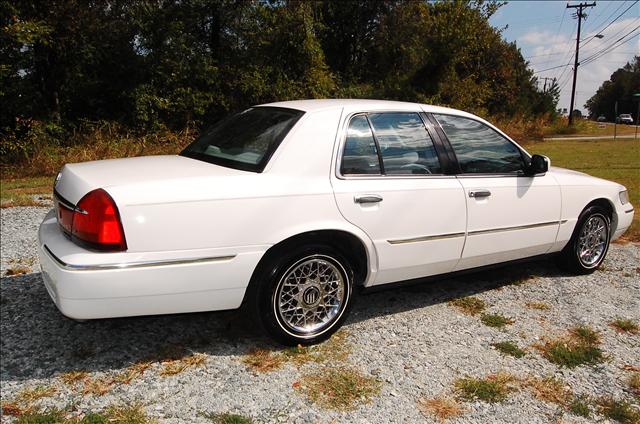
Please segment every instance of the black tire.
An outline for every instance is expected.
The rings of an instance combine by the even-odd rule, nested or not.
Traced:
[[[593,273],[597,269],[598,269],[604,260],[608,251],[611,235],[611,219],[609,211],[599,206],[595,205],[587,208],[583,211],[578,220],[570,241],[560,253],[557,258],[558,265],[563,269],[572,273],[580,275]],[[580,253],[581,247],[580,238],[581,234],[592,218],[599,222],[603,222],[605,227],[604,242],[603,251],[591,262],[581,257]]]
[[[354,300],[354,274],[348,260],[333,247],[322,244],[316,244],[296,247],[273,259],[258,270],[248,290],[245,305],[253,319],[268,335],[280,343],[290,346],[314,344],[326,340],[342,325],[350,310]],[[311,329],[305,332],[297,330],[287,320],[284,316],[277,297],[284,290],[285,278],[292,272],[310,263],[320,263],[330,268],[333,276],[337,272],[344,283],[336,282],[336,285],[342,284],[343,288],[339,293],[343,293],[343,300],[335,310],[335,315],[317,329]],[[297,291],[295,295],[301,297],[295,302],[302,301],[307,291],[311,299],[318,296],[322,299],[323,294],[309,286],[305,288],[305,292]],[[303,278],[305,286],[309,280],[313,286],[319,289],[322,285],[316,272],[316,279]],[[318,281],[318,285],[312,282]],[[295,297],[289,296],[290,300]]]

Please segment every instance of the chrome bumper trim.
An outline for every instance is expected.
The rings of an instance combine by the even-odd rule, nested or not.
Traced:
[[[453,238],[462,237],[466,236],[464,232],[459,232],[457,233],[452,233],[437,235],[428,236],[424,236],[406,239],[388,240],[388,244],[389,243],[393,245],[398,244],[410,243],[428,241]]]
[[[519,226],[506,227],[490,229],[472,231],[468,233],[469,236],[508,231],[527,229],[556,225],[563,224],[567,222],[567,220],[562,220],[560,221],[553,221],[531,224]]]
[[[178,265],[198,263],[209,262],[227,261],[236,257],[236,255],[182,259],[156,260],[124,263],[116,264],[84,265],[79,265],[69,264],[63,261],[53,254],[49,248],[45,245],[43,245],[43,250],[56,262],[64,269],[72,271],[94,271],[107,270],[130,269],[152,267],[161,266]]]

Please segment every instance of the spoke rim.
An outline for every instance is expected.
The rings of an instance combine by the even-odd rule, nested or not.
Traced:
[[[344,273],[335,262],[328,257],[318,255],[300,260],[285,272],[278,285],[274,299],[274,306],[279,320],[286,330],[301,335],[312,335],[327,329],[338,319],[344,309],[348,288]]]
[[[602,258],[606,250],[608,239],[608,228],[606,220],[601,215],[593,215],[585,223],[582,228],[578,238],[577,249],[578,257],[581,263],[587,267],[592,267],[598,263]]]

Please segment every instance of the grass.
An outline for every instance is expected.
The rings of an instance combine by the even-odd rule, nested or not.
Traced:
[[[568,405],[568,410],[575,415],[587,418],[591,415],[591,411],[588,399],[583,396],[579,396],[574,398]]]
[[[1,415],[10,416],[20,416],[29,413],[32,408],[29,406],[22,405],[16,402],[10,401],[3,401],[1,404],[2,411]]]
[[[114,384],[114,380],[106,375],[105,377],[89,378],[84,381],[83,389],[82,391],[83,395],[89,395],[100,396],[104,395],[110,391]]]
[[[581,136],[614,136],[614,125],[612,124],[600,125],[600,123],[588,120],[579,120],[575,122],[573,127],[568,127],[566,120],[559,120],[552,125],[547,126],[544,130],[545,137],[562,136],[562,135]],[[618,135],[635,135],[635,125],[624,125],[618,124],[615,130]]]
[[[72,387],[84,382],[85,381],[90,378],[89,372],[82,370],[75,370],[77,371],[72,371],[61,374],[59,378],[65,384]]]
[[[418,408],[425,416],[430,415],[435,416],[439,421],[444,421],[450,418],[455,417],[463,413],[464,409],[459,402],[452,398],[448,397],[438,397],[430,399],[421,398],[417,400]]]
[[[379,393],[381,388],[381,383],[374,378],[364,375],[358,370],[348,367],[332,367],[322,369],[303,375],[299,384],[293,386],[300,390],[313,402],[326,409],[347,411],[355,408],[357,404],[369,402],[371,398]]]
[[[626,186],[629,192],[630,200],[636,207],[640,206],[640,147],[640,142],[628,138],[615,141],[609,140],[584,140],[548,141],[526,145],[525,148],[531,153],[543,154],[550,157],[552,165],[573,169],[598,177],[614,181]],[[624,236],[625,240],[640,242],[640,214],[636,213],[631,227]]]
[[[347,340],[348,334],[345,330],[341,330],[336,333],[328,340],[321,344],[310,346],[304,346],[300,345],[279,351],[274,351],[266,349],[255,349],[251,351],[242,358],[242,362],[250,369],[255,372],[269,372],[280,368],[289,362],[299,366],[310,362],[317,363],[333,362],[334,363],[344,361],[350,353],[351,347]]]
[[[624,424],[636,424],[640,422],[640,411],[628,402],[623,400],[618,400],[608,397],[600,398],[597,402],[599,412],[606,417]]]
[[[459,298],[449,301],[450,305],[457,308],[463,313],[469,315],[476,315],[482,312],[486,308],[486,304],[483,300],[472,296],[468,296],[470,297]]]
[[[640,397],[640,372],[633,372],[629,377],[627,382],[631,391],[635,396]]]
[[[467,377],[456,380],[454,384],[459,396],[463,399],[469,401],[478,400],[493,403],[502,401],[507,398],[508,394],[515,389],[511,384],[516,380],[513,376],[507,373],[497,373],[499,374],[490,375],[484,378],[479,378]]]
[[[27,206],[37,206],[42,204],[32,198],[35,195],[48,196],[50,199],[52,195],[53,179],[52,175],[44,177],[32,177],[13,179],[3,179],[0,185],[0,207]]]
[[[552,377],[541,378],[535,377],[530,377],[524,381],[523,385],[530,390],[534,397],[540,400],[560,405],[566,407],[573,401],[574,397],[572,391],[568,389],[566,383],[556,378]]]
[[[600,337],[596,331],[584,326],[579,326],[570,330],[566,336],[546,341],[543,345],[536,346],[542,353],[545,358],[551,362],[562,367],[572,368],[583,365],[592,365],[604,361],[604,355],[599,347]]]
[[[57,392],[55,388],[51,386],[35,386],[37,387],[24,389],[17,394],[16,399],[19,402],[29,404],[34,402],[40,399],[53,396]]]
[[[195,353],[178,359],[174,359],[164,362],[164,368],[161,370],[160,375],[165,376],[175,375],[182,372],[188,368],[195,367],[203,365],[206,359],[206,355],[201,353]]]
[[[150,361],[140,361],[133,364],[128,367],[123,371],[114,377],[114,379],[117,383],[124,384],[129,384],[131,381],[140,376],[149,368],[154,364]]]
[[[15,267],[8,268],[6,271],[6,276],[14,276],[26,274],[31,272],[30,268],[29,268],[22,266],[13,266]]]
[[[525,356],[526,352],[518,347],[513,341],[509,341],[494,343],[491,345],[504,355],[512,356],[516,358],[521,358]]]
[[[537,310],[549,310],[550,306],[547,304],[543,302],[527,302],[525,305],[527,308]]]
[[[81,417],[66,418],[65,411],[58,409],[53,409],[35,412],[31,411],[19,416],[15,422],[17,424],[151,424],[156,423],[156,420],[149,418],[146,414],[142,405],[138,404],[130,405],[112,405],[106,408],[104,412],[99,413],[95,412],[90,412]]]
[[[482,323],[490,327],[499,328],[503,328],[507,325],[513,324],[515,322],[512,318],[505,317],[499,314],[482,314],[481,319]]]
[[[614,328],[617,332],[622,333],[638,334],[640,331],[640,326],[635,322],[633,320],[620,318],[617,318],[611,322],[610,326]]]
[[[254,423],[253,419],[238,414],[226,413],[217,413],[213,414],[209,413],[206,413],[201,415],[208,419],[215,424],[250,424]]]

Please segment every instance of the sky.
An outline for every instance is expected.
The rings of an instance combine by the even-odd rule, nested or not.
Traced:
[[[569,109],[571,92],[577,25],[577,20],[572,15],[577,9],[566,9],[567,1],[510,1],[499,9],[490,21],[493,26],[504,29],[503,36],[507,41],[515,41],[539,79],[539,86],[543,89],[544,82],[541,77],[557,78],[561,91],[558,107]],[[614,71],[633,59],[634,55],[640,55],[640,2],[632,0],[626,1],[595,1],[596,6],[586,9],[587,18],[582,21],[579,61],[586,61],[578,67],[575,108],[586,114],[585,103],[610,76]],[[618,47],[587,62],[590,56],[608,47]],[[570,1],[570,5],[579,4],[579,1]],[[603,34],[602,38],[593,37],[597,34]]]

